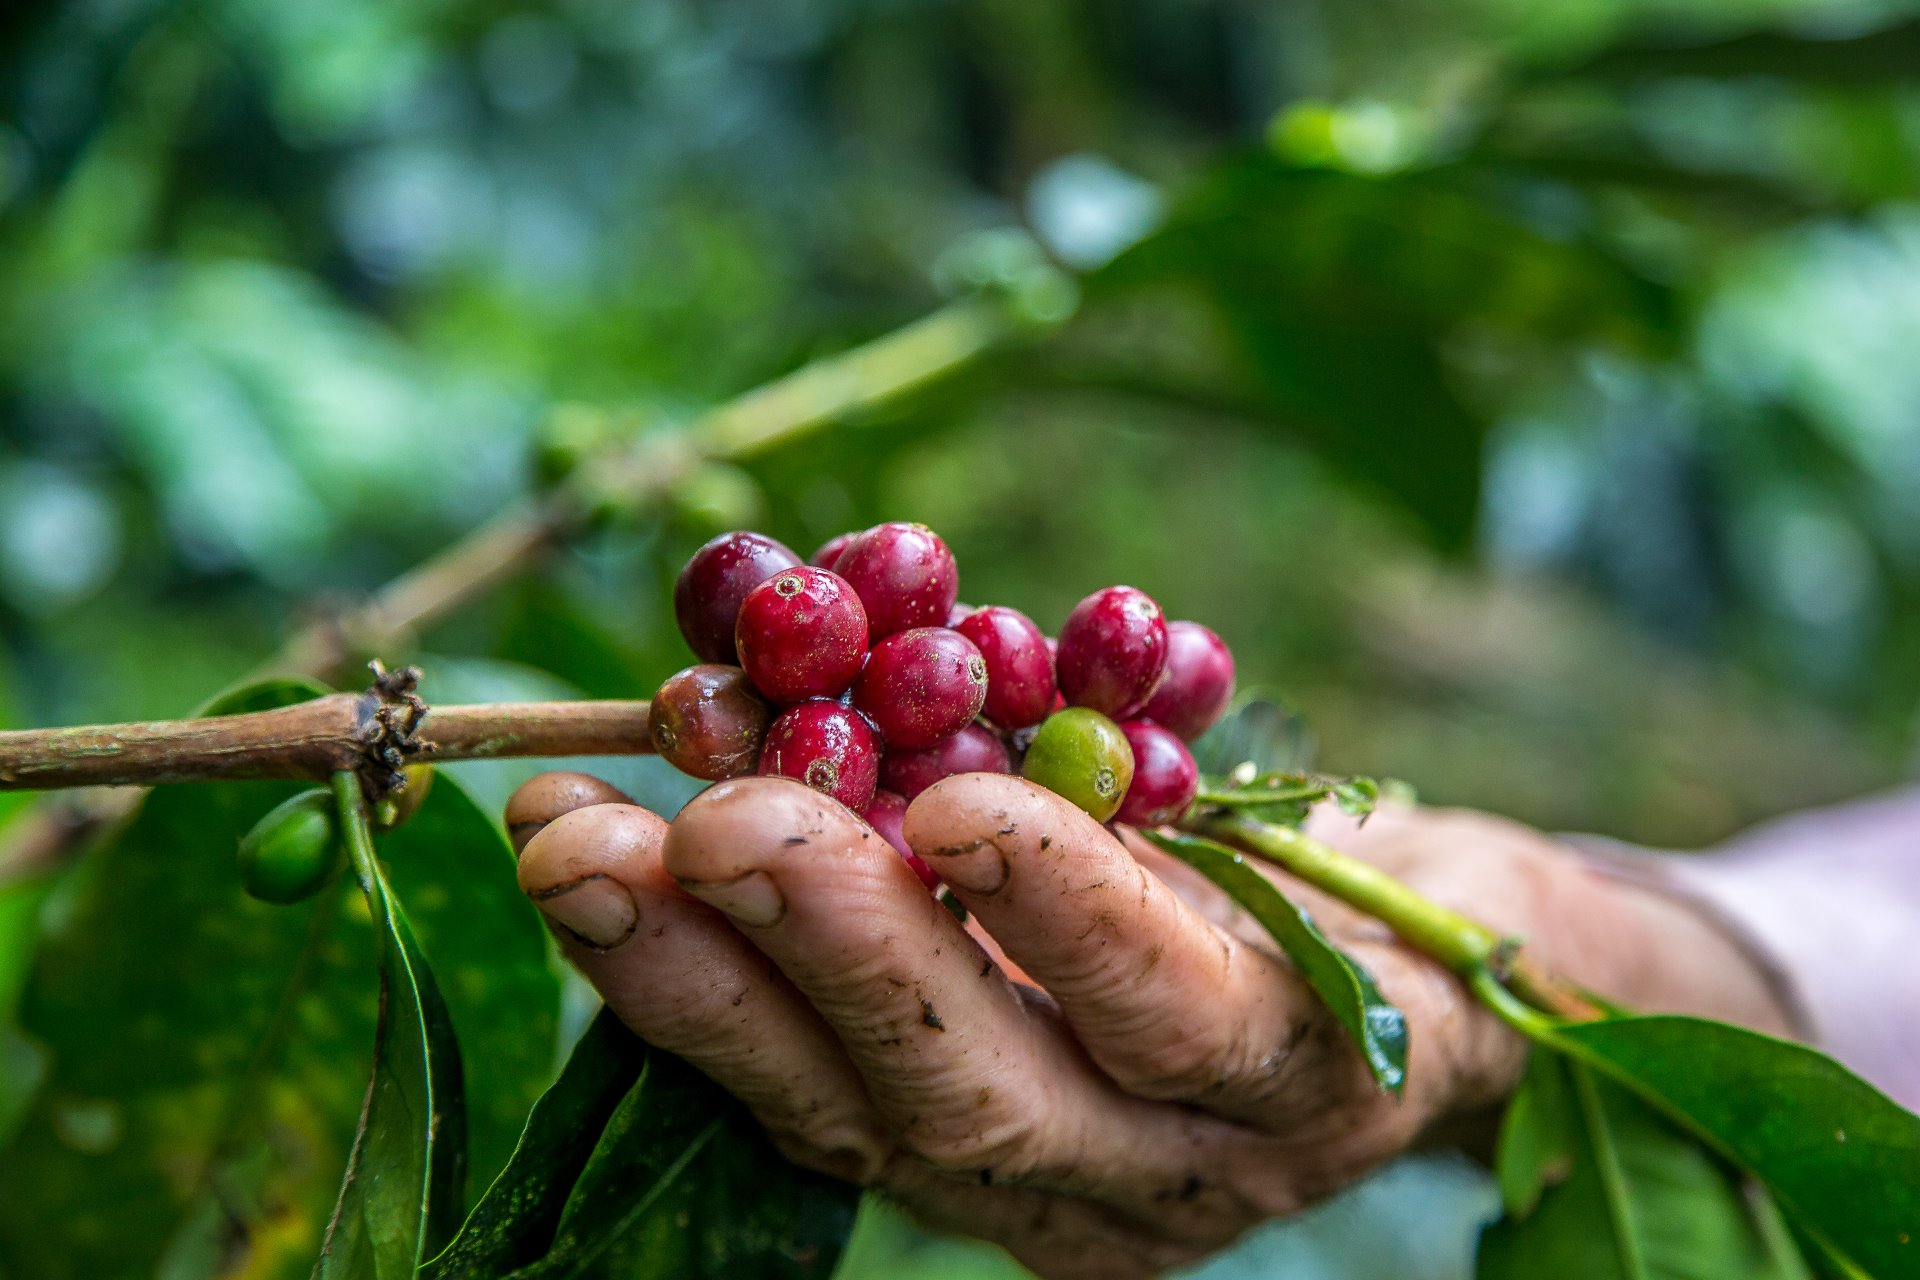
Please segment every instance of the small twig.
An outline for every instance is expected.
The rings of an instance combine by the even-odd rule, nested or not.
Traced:
[[[536,756],[651,754],[646,701],[592,701],[481,704],[429,707],[412,692],[410,669],[379,673],[374,688],[363,694],[335,694],[272,710],[217,717],[0,733],[0,790],[46,790],[90,786],[132,786],[242,779],[324,780],[339,771],[354,771],[375,799],[400,785],[406,763]]]

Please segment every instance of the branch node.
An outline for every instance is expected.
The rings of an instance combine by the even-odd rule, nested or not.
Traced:
[[[363,758],[357,771],[369,800],[374,802],[403,789],[407,781],[404,770],[411,758],[432,753],[433,743],[417,735],[418,728],[431,710],[416,691],[422,673],[416,665],[390,670],[377,657],[368,664],[374,678],[372,685],[362,699],[362,721],[358,736]]]

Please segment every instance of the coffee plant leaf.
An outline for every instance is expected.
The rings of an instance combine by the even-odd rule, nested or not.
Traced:
[[[649,1049],[602,1007],[574,1047],[561,1074],[534,1104],[509,1162],[480,1199],[452,1243],[421,1270],[425,1280],[451,1280],[455,1277],[505,1275],[539,1261],[549,1248],[566,1204],[609,1119],[638,1079]]]
[[[1256,774],[1305,770],[1314,755],[1312,737],[1303,719],[1277,697],[1260,689],[1245,694],[1232,710],[1191,745],[1198,768],[1209,776],[1223,778],[1239,765],[1251,763]]]
[[[612,1120],[582,1175],[560,1224],[556,1249],[548,1264],[527,1271],[529,1277],[577,1275],[598,1280],[627,1280],[635,1276],[671,1276],[679,1280],[727,1280],[748,1275],[771,1280],[829,1280],[852,1229],[860,1195],[854,1186],[787,1162],[744,1108],[681,1060],[658,1050],[649,1050],[646,1068]]]
[[[1148,830],[1143,835],[1211,880],[1262,925],[1290,958],[1304,980],[1328,1006],[1362,1054],[1379,1087],[1397,1094],[1404,1088],[1407,1062],[1408,1030],[1404,1014],[1382,996],[1370,975],[1359,963],[1335,946],[1298,904],[1294,903],[1240,854],[1214,842],[1186,834]]]
[[[1788,1221],[1844,1270],[1888,1280],[1920,1273],[1920,1116],[1904,1109],[1841,1065],[1811,1048],[1722,1023],[1672,1015],[1615,1018],[1557,1028],[1549,1043],[1636,1094],[1768,1186]]]
[[[342,1185],[314,1271],[315,1280],[411,1280],[425,1254],[450,1238],[463,1205],[467,1150],[466,1117],[460,1051],[450,1014],[408,920],[374,852],[363,809],[342,805],[342,825],[375,932],[379,957],[379,1013],[371,1077]],[[349,777],[339,785],[354,790],[359,784]]]
[[[1808,1271],[1783,1233],[1767,1229],[1770,1205],[1728,1165],[1644,1102],[1586,1065],[1537,1048],[1525,1082],[1504,1124],[1498,1164],[1509,1215],[1482,1231],[1477,1262],[1477,1280],[1656,1280],[1804,1280]],[[1512,1190],[1526,1190],[1515,1206]]]
[[[237,842],[254,822],[302,783],[237,782],[160,788],[148,796],[137,815],[47,890],[40,943],[18,986],[19,1035],[37,1060],[37,1081],[0,1152],[0,1270],[17,1280],[151,1274],[173,1264],[192,1274],[220,1274],[189,1263],[202,1256],[262,1277],[307,1275],[347,1156],[366,1083],[364,1050],[375,1029],[366,962],[373,941],[364,916],[342,909],[351,884],[342,879],[305,903],[278,908],[244,894],[234,867]],[[326,692],[301,682],[271,681],[227,694],[204,709],[208,715],[266,709]]]
[[[742,1275],[808,1280],[829,1275],[851,1230],[857,1195],[853,1188],[787,1164],[740,1105],[675,1057],[641,1043],[604,1008],[578,1043],[560,1079],[538,1102],[511,1162],[482,1199],[451,1246],[423,1270],[429,1280],[503,1276],[526,1277],[659,1275],[694,1280]]]
[[[1510,1217],[1524,1217],[1533,1211],[1547,1185],[1564,1180],[1573,1167],[1577,1117],[1566,1091],[1570,1086],[1564,1061],[1547,1049],[1536,1047],[1530,1054],[1526,1076],[1508,1104],[1501,1123],[1495,1166],[1503,1207]]]
[[[418,811],[402,825],[375,838],[387,881],[418,934],[452,1020],[464,1064],[471,1186],[482,1187],[506,1164],[534,1103],[553,1076],[557,1056],[562,986],[556,950],[537,910],[518,889],[514,856],[500,826],[456,777],[440,768]]]

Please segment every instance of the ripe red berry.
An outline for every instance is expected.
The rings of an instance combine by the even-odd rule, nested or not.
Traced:
[[[960,633],[943,627],[918,627],[892,635],[876,643],[854,688],[852,704],[871,719],[890,748],[913,749],[928,747],[957,733],[979,715],[988,691],[988,668],[978,648]]]
[[[708,780],[718,780],[753,773],[774,711],[752,686],[741,668],[716,664],[701,664],[687,668],[666,679],[654,696],[649,711],[649,733],[658,754],[685,774]]]
[[[1172,732],[1151,721],[1133,720],[1120,725],[1134,756],[1134,774],[1116,817],[1119,821],[1140,826],[1160,825],[1176,820],[1192,802],[1199,786],[1198,768],[1183,742]]]
[[[1089,595],[1075,607],[1060,630],[1056,663],[1059,688],[1068,705],[1089,707],[1117,720],[1136,715],[1153,695],[1166,669],[1169,636],[1161,609],[1147,594],[1128,586],[1111,586]]]
[[[835,697],[850,688],[866,660],[867,620],[861,602],[846,581],[830,571],[807,566],[782,570],[749,591],[739,610],[736,635],[741,665],[758,689],[778,703],[796,703],[812,697]]]
[[[758,767],[759,774],[794,778],[860,813],[871,803],[876,787],[881,744],[870,725],[855,711],[831,700],[812,700],[788,708],[775,719],[768,732]]]
[[[849,531],[835,536],[822,545],[808,560],[808,564],[820,568],[832,570],[843,551],[859,535],[859,531]]]
[[[972,612],[954,627],[980,649],[989,676],[983,715],[1002,729],[1013,730],[1039,723],[1050,712],[1056,693],[1053,664],[1043,633],[1025,614],[1005,606],[988,606]]]
[[[912,869],[929,891],[936,890],[941,882],[940,877],[912,849],[904,837],[904,817],[909,802],[897,793],[882,789],[876,792],[873,800],[862,815],[868,825],[891,844]]]
[[[853,585],[867,611],[872,637],[875,641],[909,628],[944,625],[957,597],[958,573],[954,558],[944,541],[925,525],[891,521],[858,534],[841,554],[834,568]]]
[[[979,724],[970,724],[951,737],[920,750],[888,750],[880,764],[883,785],[910,801],[935,783],[947,777],[964,773],[1007,773],[1012,771],[1007,748],[994,733]]]
[[[1175,621],[1168,624],[1168,660],[1165,678],[1145,708],[1143,714],[1188,742],[1195,740],[1217,721],[1231,702],[1235,685],[1235,665],[1230,649],[1216,633],[1198,622]]]
[[[949,609],[945,625],[951,628],[958,628],[959,623],[977,611],[975,607],[962,602],[957,602]]]
[[[778,571],[800,565],[798,557],[783,544],[757,533],[738,531],[720,535],[702,546],[687,562],[676,581],[673,599],[677,623],[690,648],[702,662],[732,664],[739,662],[735,638],[737,617],[744,598],[753,588]]]

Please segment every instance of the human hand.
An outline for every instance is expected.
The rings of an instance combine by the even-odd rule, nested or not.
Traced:
[[[1061,798],[1015,777],[981,774],[948,779],[917,798],[906,818],[907,839],[973,913],[965,927],[931,897],[896,852],[848,810],[792,781],[753,778],[720,783],[692,801],[671,826],[593,779],[557,773],[527,783],[508,806],[523,886],[615,1013],[643,1038],[685,1058],[744,1101],[791,1159],[889,1194],[930,1225],[992,1240],[1047,1278],[1150,1276],[1213,1252],[1259,1221],[1297,1211],[1461,1117],[1486,1110],[1514,1088],[1525,1046],[1446,973],[1371,920],[1266,868],[1373,977],[1409,1020],[1408,1086],[1402,1098],[1381,1093],[1341,1029],[1258,928],[1208,882],[1127,832],[1118,838]],[[1365,825],[1317,814],[1314,833],[1502,931],[1525,937],[1540,963],[1627,1004],[1728,1018],[1779,1031],[1783,1022],[1753,961],[1687,906],[1600,875],[1537,832],[1477,813],[1390,807]]]

